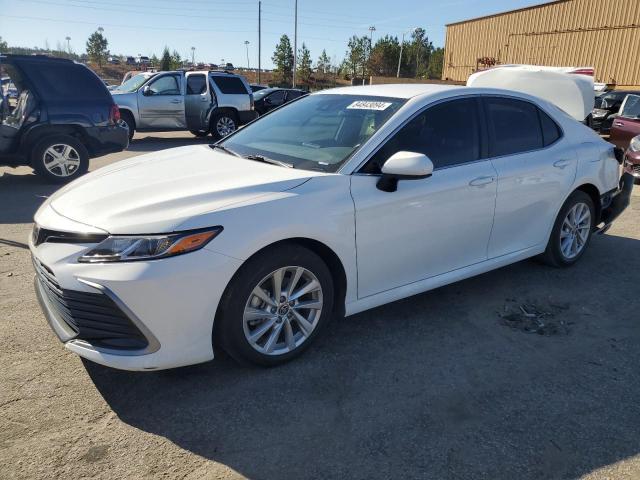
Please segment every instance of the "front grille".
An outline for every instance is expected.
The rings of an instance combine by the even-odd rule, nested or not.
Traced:
[[[631,169],[632,171],[632,173],[640,174],[640,164],[634,164],[636,165],[632,165]]]
[[[88,234],[58,231],[41,228],[36,224],[34,224],[32,235],[32,241],[35,247],[45,242],[53,243],[98,243],[106,239],[109,236],[105,234]]]
[[[77,335],[75,339],[84,340],[95,346],[116,349],[137,350],[146,348],[149,343],[141,332],[111,298],[101,293],[93,293],[64,289],[60,287],[53,272],[37,259],[33,257],[33,262],[39,282],[51,308],[59,318],[63,320]]]

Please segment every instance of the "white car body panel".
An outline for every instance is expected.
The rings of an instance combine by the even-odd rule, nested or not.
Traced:
[[[72,340],[65,344],[69,349],[96,362],[122,369],[141,370],[168,368],[212,359],[211,337],[218,303],[230,280],[245,261],[260,250],[279,241],[293,239],[316,242],[336,255],[346,274],[345,313],[349,315],[497,268],[543,252],[558,210],[573,190],[588,183],[603,194],[617,188],[621,167],[612,155],[612,148],[591,131],[549,103],[528,95],[500,90],[419,85],[388,85],[335,89],[318,95],[360,94],[408,98],[406,104],[335,173],[293,169],[238,158],[204,146],[185,147],[141,156],[102,168],[67,185],[47,200],[36,214],[35,222],[43,228],[80,233],[143,234],[182,231],[220,225],[225,229],[200,251],[162,260],[107,264],[82,264],[76,260],[92,246],[87,244],[30,243],[33,256],[52,270],[63,289],[95,292],[94,284],[107,288],[156,336],[161,348],[145,355],[122,355]],[[377,177],[355,172],[388,136],[415,114],[440,100],[464,96],[498,94],[532,101],[552,116],[564,132],[563,138],[546,149],[502,158],[492,158],[436,170],[426,179],[400,181],[396,192],[382,192],[376,188]]]

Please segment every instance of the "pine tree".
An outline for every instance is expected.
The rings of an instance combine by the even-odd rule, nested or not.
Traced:
[[[312,62],[310,52],[304,43],[303,43],[301,48],[298,51],[298,57],[297,72],[302,83],[309,84],[310,79],[312,71]]]
[[[99,30],[93,33],[88,39],[86,43],[86,49],[89,59],[101,65],[106,59],[108,55],[108,49],[107,51],[108,42],[102,33],[100,28]]]
[[[322,53],[318,59],[316,66],[316,70],[320,73],[321,73],[325,74],[329,72],[331,68],[331,61],[327,54],[325,49],[323,49]]]
[[[172,57],[170,53],[169,48],[165,45],[160,62],[160,70],[165,71],[173,70],[173,65]]]
[[[274,75],[274,83],[281,86],[290,86],[292,82],[292,74],[294,58],[293,52],[289,38],[287,35],[282,35],[272,57],[272,60],[275,66]]]

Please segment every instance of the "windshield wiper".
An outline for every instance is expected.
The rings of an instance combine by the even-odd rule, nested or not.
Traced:
[[[233,151],[222,145],[214,144],[208,146],[213,149],[217,149],[216,148],[221,150],[228,154],[238,157],[240,157],[241,156],[237,153]]]
[[[261,162],[280,166],[288,168],[294,168],[294,165],[289,163],[269,158],[259,155],[251,154],[253,155],[248,155],[243,158],[247,159]]]

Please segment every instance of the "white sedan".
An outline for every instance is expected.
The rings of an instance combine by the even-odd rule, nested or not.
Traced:
[[[548,102],[525,94],[493,89],[426,85],[385,85],[334,89],[304,97],[257,120],[216,145],[197,145],[144,155],[100,169],[73,182],[50,197],[37,212],[30,246],[37,274],[34,286],[50,325],[68,349],[97,363],[128,370],[157,370],[212,360],[216,344],[240,361],[273,366],[297,356],[312,343],[332,316],[353,314],[538,255],[553,266],[571,266],[584,254],[593,232],[605,229],[628,204],[631,185],[621,179],[621,166],[610,144]]]

